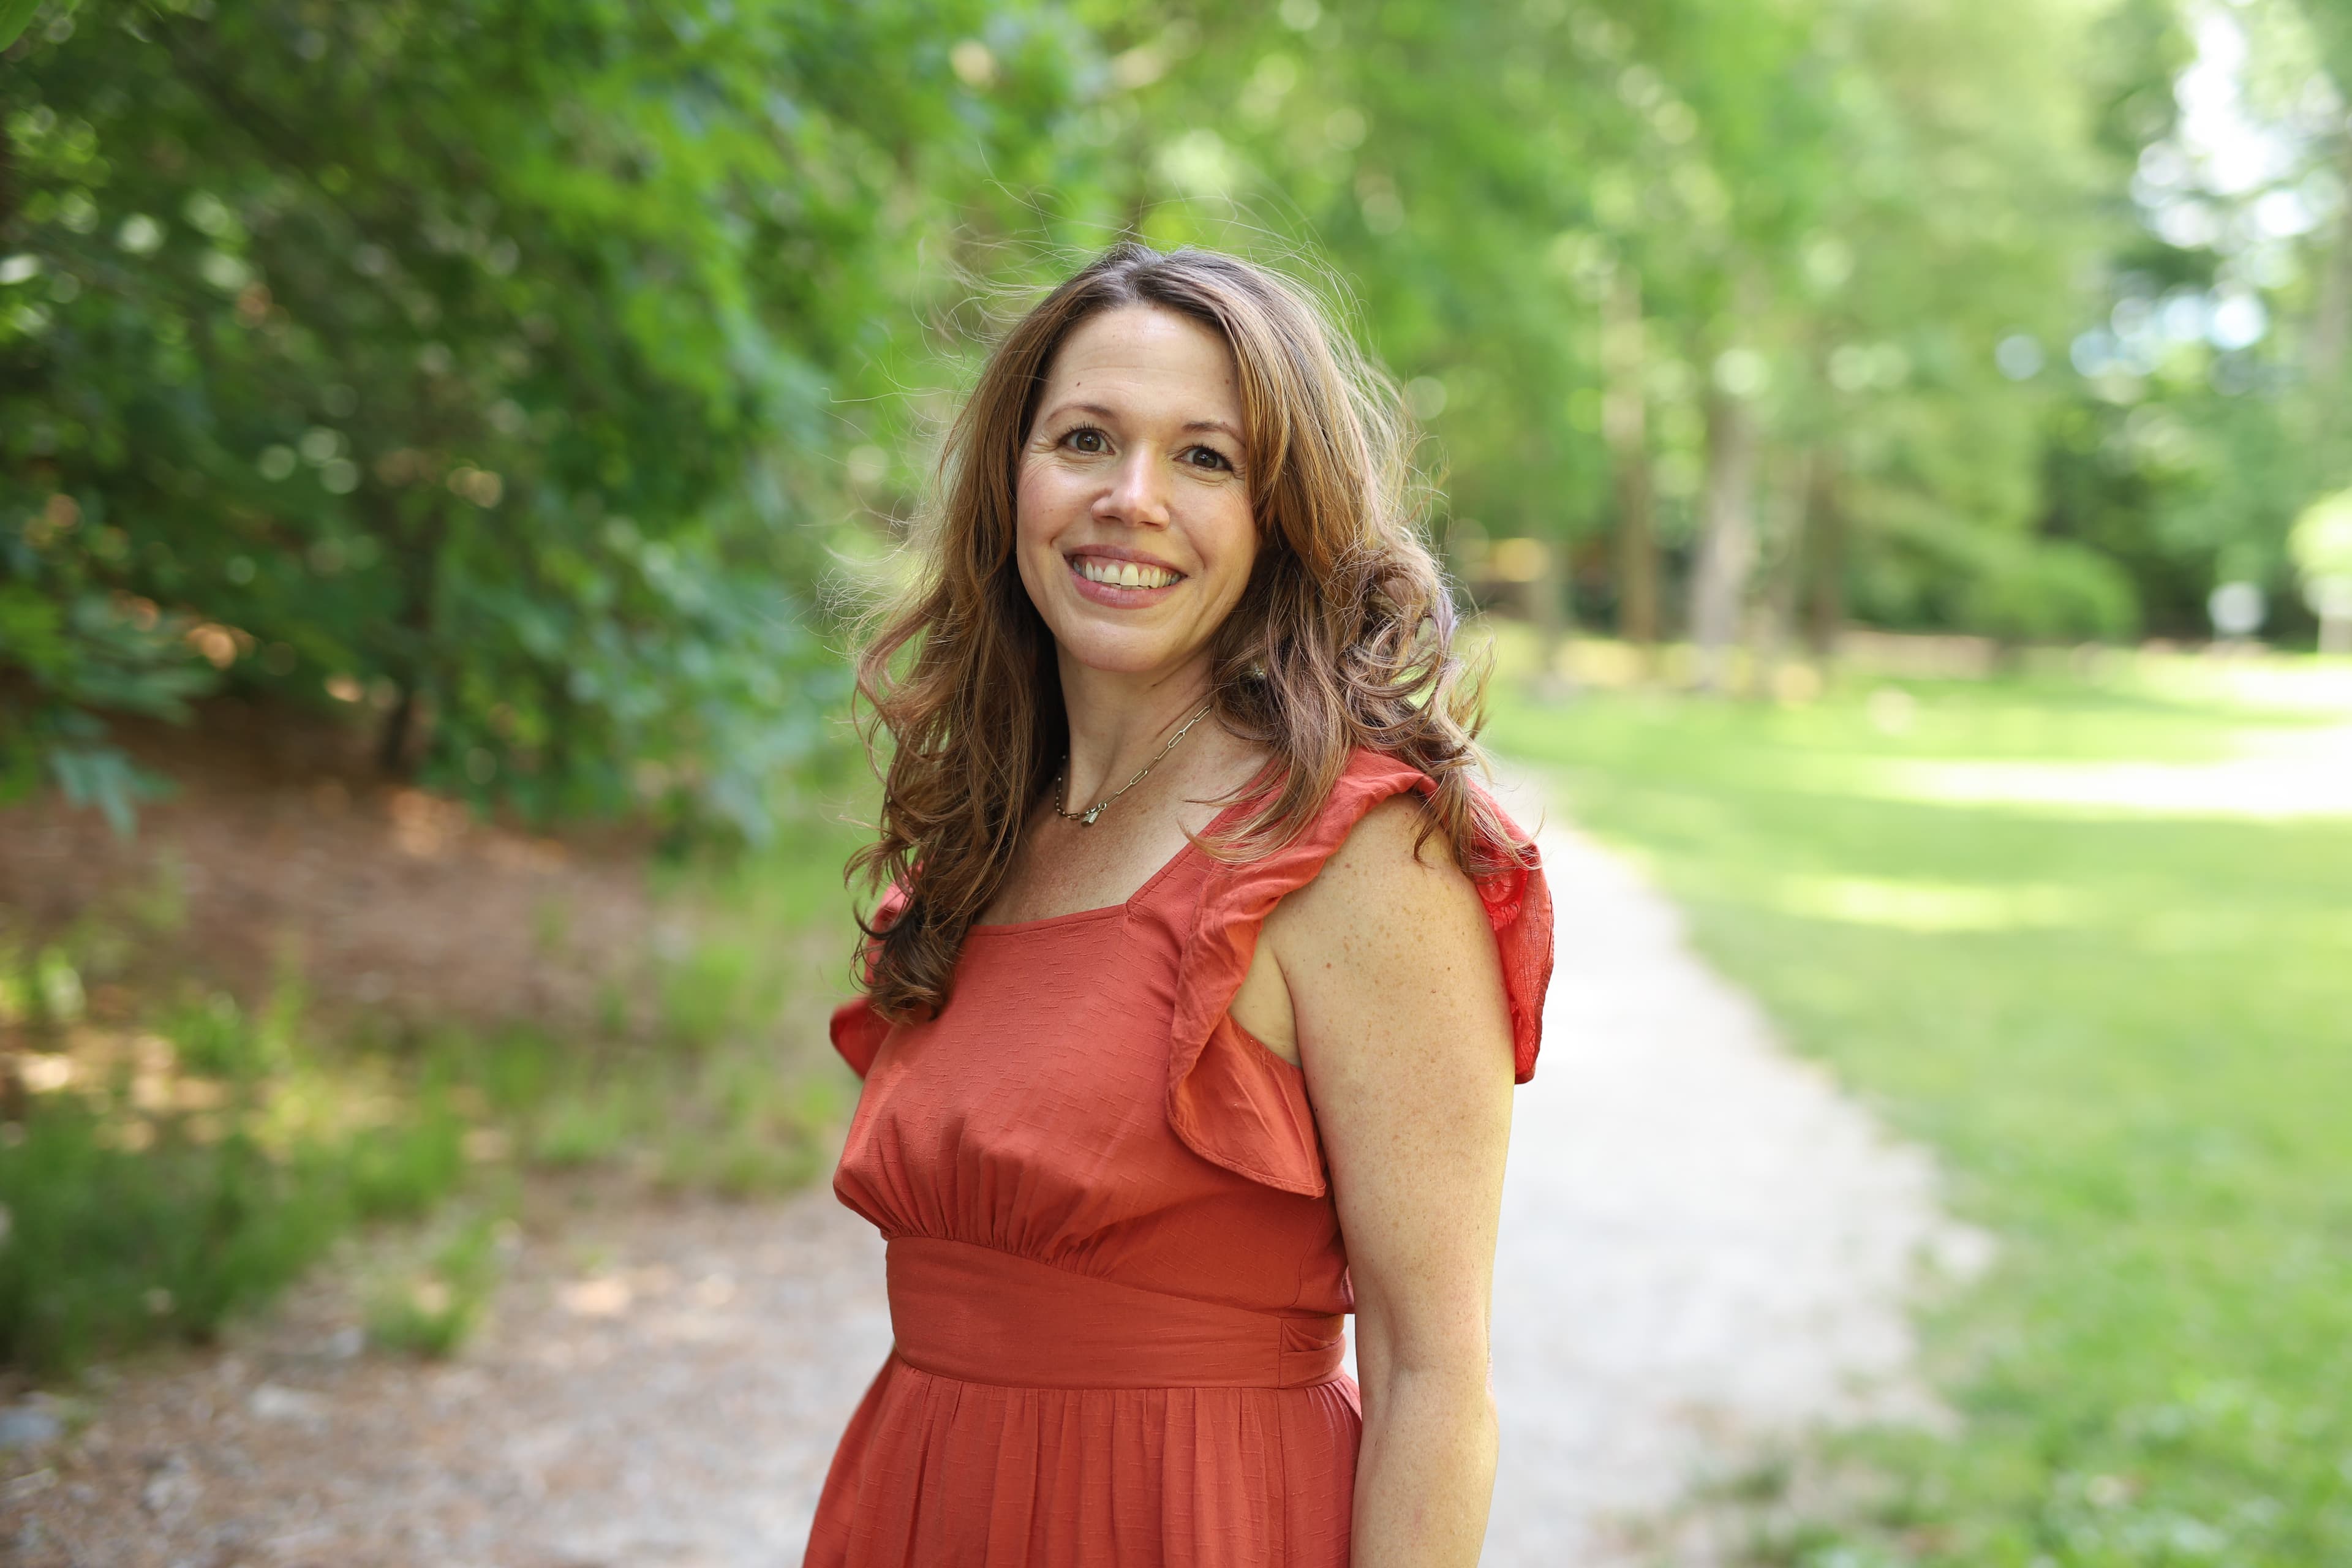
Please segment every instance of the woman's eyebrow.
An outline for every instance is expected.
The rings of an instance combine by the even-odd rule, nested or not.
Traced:
[[[1038,417],[1038,424],[1044,424],[1070,414],[1081,414],[1107,421],[1119,419],[1118,412],[1105,405],[1093,403],[1068,403],[1055,405]],[[1220,433],[1240,444],[1246,444],[1242,433],[1228,422],[1216,419],[1189,421],[1180,427],[1183,432],[1209,431]]]
[[[1242,434],[1228,423],[1221,420],[1196,420],[1186,423],[1181,428],[1187,432],[1206,430],[1223,433],[1238,443],[1244,441]]]
[[[1042,423],[1073,413],[1083,414],[1104,420],[1115,420],[1118,416],[1117,412],[1102,405],[1088,403],[1057,405],[1039,417]]]

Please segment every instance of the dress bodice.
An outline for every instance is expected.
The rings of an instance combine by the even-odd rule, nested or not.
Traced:
[[[1187,939],[1216,865],[1189,845],[1124,904],[1061,917],[973,929],[961,954],[949,1003],[933,1019],[889,1029],[877,1045],[834,1184],[840,1199],[892,1238],[913,1236],[991,1247],[1072,1271],[1269,1311],[1345,1312],[1349,1303],[1337,1217],[1328,1192],[1285,1192],[1205,1159],[1177,1134],[1168,1112],[1171,1041]],[[1291,1163],[1321,1164],[1300,1070],[1235,1031],[1215,1043],[1235,1113],[1261,1104],[1282,1111]]]

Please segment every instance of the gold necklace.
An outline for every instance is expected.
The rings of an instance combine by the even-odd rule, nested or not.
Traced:
[[[1091,826],[1105,809],[1140,781],[1170,753],[1193,725],[1215,705],[1213,697],[1181,725],[1164,747],[1120,788],[1082,811],[1066,811],[1062,805],[1068,760],[1066,752],[1054,784],[1052,805],[1058,816],[1066,821],[1077,821],[1084,826]]]

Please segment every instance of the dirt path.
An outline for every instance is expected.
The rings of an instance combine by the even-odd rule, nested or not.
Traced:
[[[224,1348],[126,1377],[66,1441],[1,1454],[0,1558],[27,1564],[133,1568],[765,1568],[794,1561],[835,1435],[889,1342],[877,1242],[820,1191],[786,1205],[592,1211],[517,1241],[495,1318],[458,1363],[440,1369],[359,1353],[349,1292],[316,1285]],[[1518,1099],[1498,1278],[1496,1359],[1507,1447],[1487,1561],[1497,1568],[1714,1561],[1704,1530],[1673,1512],[1685,1488],[1813,1423],[1922,1406],[1903,1376],[1910,1347],[1902,1300],[1922,1249],[1964,1258],[1967,1238],[1937,1219],[1926,1161],[1886,1142],[1823,1076],[1777,1048],[1754,1008],[1689,957],[1672,913],[1622,862],[1557,829],[1544,838],[1559,901],[1560,953],[1543,1073]]]
[[[494,1318],[457,1363],[438,1367],[357,1352],[359,1335],[348,1289],[322,1281],[236,1335],[224,1352],[125,1378],[77,1437],[55,1448],[0,1515],[0,1561],[97,1568],[706,1568],[795,1562],[837,1430],[890,1343],[878,1239],[823,1193],[780,1205],[688,1205],[583,1215],[546,1239],[520,1241]]]
[[[1987,1243],[1939,1216],[1932,1166],[1920,1152],[1894,1144],[1824,1073],[1780,1047],[1754,1003],[1715,975],[1685,946],[1678,916],[1625,860],[1558,824],[1540,837],[1557,904],[1558,951],[1541,1071],[1517,1097],[1497,1264],[1494,1353],[1505,1447],[1486,1560],[1490,1568],[1594,1568],[1662,1561],[1688,1568],[1719,1560],[1713,1517],[1675,1507],[1694,1485],[1733,1478],[1809,1428],[1873,1417],[1934,1418],[1932,1401],[1907,1376],[1913,1344],[1906,1307],[1925,1262],[1958,1273],[1980,1266]],[[1512,804],[1523,822],[1539,816],[1524,791]]]

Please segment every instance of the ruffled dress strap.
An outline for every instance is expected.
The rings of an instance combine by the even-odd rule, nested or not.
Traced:
[[[861,1079],[866,1077],[892,1025],[873,1008],[867,996],[862,995],[835,1008],[831,1016],[829,1030],[832,1043],[842,1058]],[[887,930],[905,909],[908,900],[902,885],[894,884],[877,906],[872,923],[875,930]]]
[[[1411,764],[1360,748],[1344,770],[1318,819],[1294,841],[1265,858],[1212,870],[1184,945],[1172,1023],[1166,1115],[1175,1134],[1200,1157],[1266,1185],[1311,1197],[1326,1194],[1328,1179],[1301,1071],[1240,1029],[1228,1012],[1251,963],[1263,924],[1283,897],[1313,880],[1359,822],[1378,804],[1406,792],[1433,793],[1434,781]],[[1510,1016],[1517,1083],[1532,1078],[1540,1042],[1541,1012],[1553,959],[1551,901],[1533,841],[1498,811],[1507,837],[1486,847],[1471,872],[1496,939]]]

